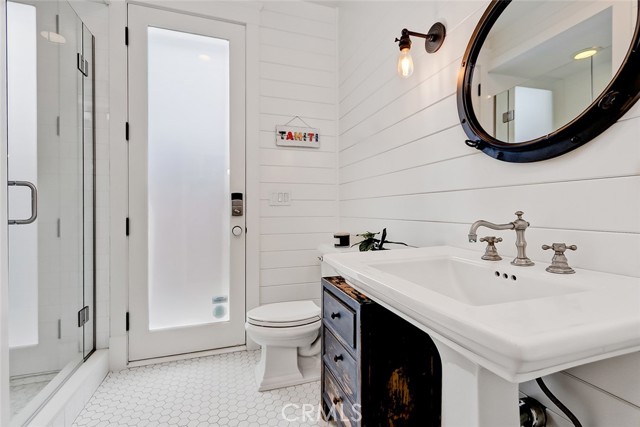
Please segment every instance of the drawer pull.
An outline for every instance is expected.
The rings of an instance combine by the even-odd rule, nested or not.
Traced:
[[[351,348],[356,348],[355,338],[356,334],[356,323],[357,315],[351,308],[329,292],[325,290],[323,294],[323,306],[322,311],[325,324],[331,330],[338,336],[344,339],[344,342]]]
[[[334,405],[340,404],[339,403],[343,400],[340,397],[334,397],[332,401]]]
[[[342,355],[335,355],[333,359],[335,363],[336,362],[337,363],[338,361],[342,361],[344,359]]]

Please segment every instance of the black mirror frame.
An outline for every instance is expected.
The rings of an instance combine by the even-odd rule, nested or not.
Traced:
[[[502,161],[520,163],[540,161],[562,155],[583,145],[602,133],[624,115],[640,97],[640,0],[638,0],[638,14],[633,39],[622,65],[607,87],[584,112],[564,126],[550,134],[533,140],[515,144],[505,143],[488,134],[481,126],[472,108],[472,78],[477,59],[483,44],[496,21],[512,0],[492,0],[477,26],[467,47],[458,76],[457,93],[458,112],[461,124],[469,139],[465,141],[467,145],[477,148],[492,157]]]

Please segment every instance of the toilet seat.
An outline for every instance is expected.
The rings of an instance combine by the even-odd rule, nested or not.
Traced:
[[[247,323],[255,326],[271,328],[287,328],[308,325],[320,321],[320,308],[311,301],[295,301],[288,302],[269,304],[255,308],[247,312]]]

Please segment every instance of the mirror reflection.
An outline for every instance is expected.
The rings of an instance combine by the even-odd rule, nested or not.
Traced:
[[[528,141],[547,135],[566,125],[583,112],[605,89],[622,64],[630,46],[635,26],[637,2],[632,0],[584,1],[533,1],[515,0],[502,13],[489,33],[479,54],[472,80],[474,111],[484,130],[502,142],[516,143]]]

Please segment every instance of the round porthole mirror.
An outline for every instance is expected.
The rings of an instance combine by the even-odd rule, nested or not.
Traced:
[[[457,96],[460,121],[469,139],[466,143],[497,159],[510,162],[533,162],[551,158],[568,152],[590,141],[618,120],[640,98],[640,0],[562,1],[493,0],[483,15],[467,47],[459,74]]]

